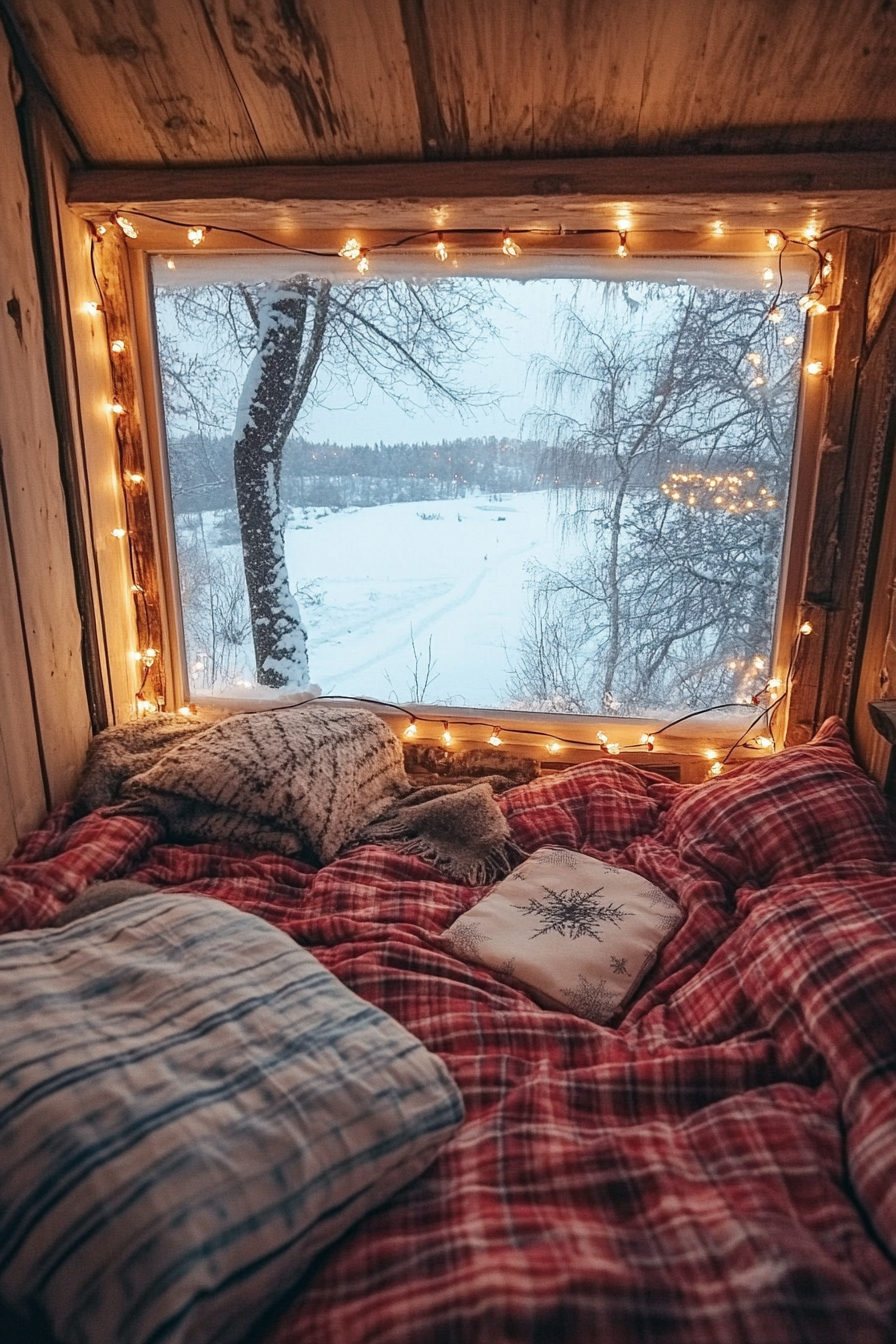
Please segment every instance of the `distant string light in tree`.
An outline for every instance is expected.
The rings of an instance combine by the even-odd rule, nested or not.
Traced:
[[[516,257],[520,256],[522,250],[512,237],[509,232],[505,229],[502,234],[502,252],[509,257]]]
[[[769,309],[766,315],[768,321],[774,324],[778,324],[782,321],[783,315],[781,311],[776,305],[772,305]]]

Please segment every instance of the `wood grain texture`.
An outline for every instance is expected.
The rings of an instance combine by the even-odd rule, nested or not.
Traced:
[[[178,0],[178,4],[95,0],[8,0],[27,44],[84,151],[93,163],[343,161],[401,157],[461,159],[632,153],[882,148],[892,142],[896,120],[892,94],[896,63],[896,10],[883,0],[653,0],[331,0]]]
[[[145,666],[145,676],[137,664],[142,683],[141,693],[154,708],[166,707],[165,643],[160,605],[159,581],[147,454],[144,445],[141,404],[135,369],[133,329],[130,310],[127,254],[119,231],[110,231],[95,245],[94,258],[103,300],[105,330],[110,349],[113,397],[124,410],[113,421],[118,447],[118,461],[127,535],[125,542],[130,559],[137,651],[155,650],[154,661]],[[123,350],[114,352],[114,342],[122,342]]]
[[[349,162],[362,158],[399,159],[420,157],[421,137],[410,70],[397,1],[353,0],[204,0],[205,11],[239,91],[263,154],[268,161]]]
[[[0,31],[0,142],[4,147],[0,171],[0,384],[6,391],[0,401],[3,489],[10,559],[14,566],[14,587],[6,592],[3,622],[19,620],[26,649],[30,697],[12,702],[23,739],[34,732],[38,744],[47,806],[70,796],[86,750],[89,725],[81,659],[81,631],[75,592],[65,504],[59,471],[59,450],[46,367],[43,323],[30,226],[30,197],[10,88],[11,55],[4,35]],[[34,785],[29,773],[15,784],[31,800]],[[10,657],[17,658],[15,639],[10,635]],[[8,762],[12,748],[4,732]]]
[[[865,338],[868,345],[872,343],[884,319],[896,293],[896,231],[879,238],[875,270],[872,279],[869,294]]]
[[[175,4],[122,0],[112,5],[103,0],[36,0],[17,0],[11,8],[29,52],[54,95],[84,154],[91,160],[154,163],[260,161],[264,156],[239,91],[201,4],[193,0]]]

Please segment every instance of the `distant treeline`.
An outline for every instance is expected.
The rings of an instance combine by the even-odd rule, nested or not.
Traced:
[[[420,444],[339,445],[291,439],[285,448],[281,484],[282,502],[289,507],[357,507],[399,502],[462,498],[468,493],[521,492],[544,488],[545,446],[537,441],[488,437]],[[230,439],[209,440],[191,436],[168,443],[174,511],[178,513],[234,508],[236,503]]]

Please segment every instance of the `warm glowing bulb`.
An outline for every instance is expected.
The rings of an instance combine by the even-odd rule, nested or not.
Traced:
[[[132,484],[142,484],[145,478],[141,473],[133,473],[128,471],[124,473],[124,476],[127,481]]]
[[[708,760],[713,761],[718,758],[718,751],[714,749],[711,748],[704,750],[704,755]]]
[[[127,534],[125,529],[121,528],[112,529],[111,535],[119,539],[124,538]]]
[[[178,713],[185,717],[191,717],[193,712],[189,705],[184,705],[179,708]]]
[[[622,215],[616,219],[615,226],[618,232],[623,233],[627,232],[631,227],[632,223],[631,218],[627,215]]]
[[[495,747],[501,746],[503,741],[498,734],[497,730],[494,730],[488,739],[489,744]]]
[[[157,655],[157,649],[149,647],[144,650],[143,657],[143,661],[153,661]]]
[[[206,235],[206,229],[203,227],[192,227],[187,229],[187,237],[190,243],[195,247],[202,243]]]
[[[714,777],[720,775],[723,767],[721,762],[717,760],[711,766],[709,770],[709,775]]]
[[[806,621],[799,626],[799,633],[804,636],[809,636],[812,632],[813,628],[810,622]]]
[[[547,751],[552,754],[557,754],[561,749],[561,744],[555,741],[551,741],[546,744]]]
[[[764,385],[766,381],[765,377],[761,375],[758,375],[751,381],[750,386],[753,387],[759,387]]]
[[[417,736],[418,730],[415,722],[411,722],[404,731],[403,736],[407,739],[412,739]]]
[[[355,260],[360,257],[362,249],[357,239],[351,236],[339,250],[338,255],[349,260]]]
[[[101,237],[105,235],[107,229],[105,224],[100,224],[96,226],[96,231],[97,235]]]
[[[822,361],[818,360],[813,360],[806,363],[805,367],[805,371],[812,376],[819,376],[823,371],[824,366]]]
[[[138,231],[131,221],[126,217],[118,213],[115,217],[117,223],[128,238],[135,239],[138,237]]]
[[[773,281],[775,273],[771,268],[765,268],[762,273],[762,277],[764,281],[769,282]]]
[[[780,234],[775,231],[768,231],[766,234],[767,245],[771,251],[776,252],[781,245],[782,240]]]
[[[619,257],[624,258],[629,255],[627,247],[627,231],[623,230],[619,230],[619,244],[616,250]]]
[[[720,220],[716,220],[712,226],[712,233],[716,236],[722,236],[724,233],[724,223]]]
[[[443,239],[443,235],[439,232],[434,251],[437,259],[441,262],[446,262],[448,259],[448,251]]]
[[[518,244],[514,241],[509,232],[505,230],[502,236],[502,252],[509,257],[518,257],[521,253],[521,249]]]
[[[797,302],[801,311],[806,312],[809,308],[813,306],[816,300],[811,291],[800,296]]]
[[[369,272],[368,248],[361,248],[360,257],[356,268],[359,274],[363,275]]]
[[[124,340],[120,339],[116,339],[111,342],[110,349],[113,354],[120,354],[124,352],[126,348],[126,344]]]
[[[88,315],[95,316],[102,311],[101,305],[95,301],[88,301],[83,304],[83,309]]]
[[[782,337],[782,344],[787,347],[792,347],[796,342],[796,337],[791,334]]]
[[[768,311],[766,315],[769,322],[776,324],[781,322],[783,315],[778,307],[773,305]]]
[[[826,304],[820,301],[816,301],[809,310],[810,316],[820,316],[828,311]]]
[[[618,755],[620,752],[620,744],[615,742],[609,742],[607,745],[607,752],[612,755]]]
[[[441,740],[446,747],[450,746],[453,740],[452,736],[446,723],[444,732],[441,736]]]
[[[599,744],[604,745],[607,743],[608,739],[606,734],[602,731],[598,731],[596,735],[596,740]]]
[[[804,231],[804,237],[806,241],[813,242],[819,238],[820,231],[816,220],[812,220],[807,226]]]
[[[756,742],[758,747],[765,749],[769,748],[773,746],[773,739],[765,735],[762,735],[756,738]]]

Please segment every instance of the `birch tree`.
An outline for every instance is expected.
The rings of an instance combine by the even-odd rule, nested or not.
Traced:
[[[460,374],[478,339],[490,331],[484,310],[493,293],[485,282],[448,280],[425,284],[377,279],[344,284],[300,274],[288,280],[256,286],[219,285],[170,292],[184,340],[161,344],[162,368],[167,411],[202,433],[221,424],[236,399],[232,462],[258,684],[275,688],[302,687],[309,683],[307,636],[286,566],[281,482],[284,448],[304,405],[334,392],[362,402],[374,385],[402,407],[419,403],[463,406],[473,399]],[[189,344],[202,343],[202,353],[186,354]]]

